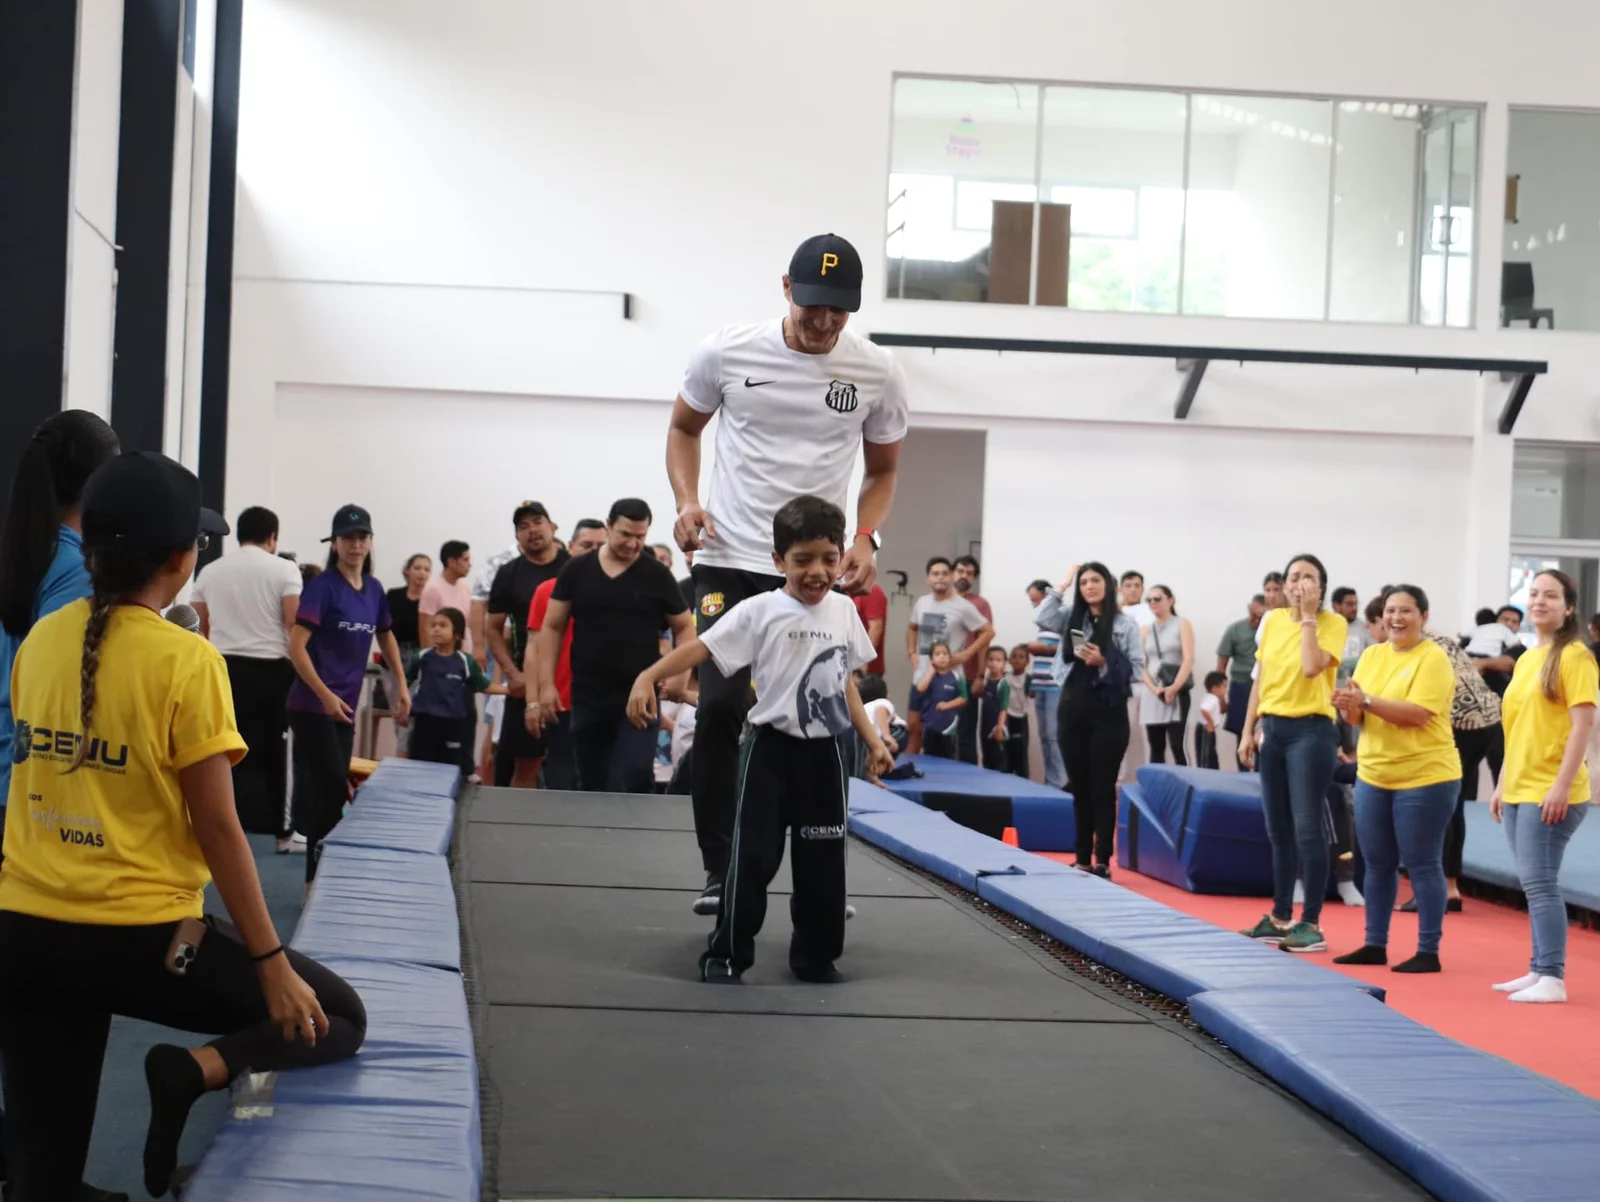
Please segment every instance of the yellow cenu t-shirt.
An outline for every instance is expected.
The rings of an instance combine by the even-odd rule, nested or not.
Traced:
[[[1305,678],[1300,654],[1301,624],[1285,609],[1269,611],[1264,620],[1257,658],[1260,665],[1258,714],[1282,717],[1336,716],[1331,700],[1339,660],[1342,655],[1348,631],[1347,622],[1340,616],[1326,610],[1319,612],[1317,620],[1317,642],[1333,659],[1326,671],[1313,678]]]
[[[1375,644],[1364,651],[1354,672],[1354,680],[1370,697],[1414,703],[1433,715],[1424,725],[1416,727],[1397,726],[1369,711],[1362,719],[1357,778],[1384,790],[1417,788],[1459,779],[1463,772],[1450,721],[1456,682],[1448,654],[1426,637],[1407,651],[1398,651],[1392,643]]]
[[[241,760],[246,746],[236,729],[226,664],[212,644],[139,605],[113,609],[100,653],[88,757],[78,771],[68,774],[80,734],[80,663],[89,603],[81,600],[39,621],[18,651],[11,680],[16,733],[0,878],[0,909],[61,921],[108,925],[154,925],[202,915],[202,894],[211,877],[190,823],[177,772],[220,753]]]
[[[1546,645],[1527,651],[1517,659],[1513,676],[1502,702],[1506,747],[1501,779],[1503,800],[1512,804],[1542,803],[1557,777],[1571,728],[1570,708],[1577,705],[1595,705],[1600,698],[1600,669],[1591,650],[1577,642],[1567,645],[1561,661],[1559,698],[1553,701],[1546,699],[1540,678],[1550,650]],[[1591,799],[1590,775],[1586,761],[1578,770],[1568,795],[1569,804],[1585,803]]]

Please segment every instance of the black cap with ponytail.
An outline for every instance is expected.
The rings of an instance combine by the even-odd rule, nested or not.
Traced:
[[[120,447],[116,433],[102,419],[84,410],[65,410],[42,423],[24,449],[13,478],[8,505],[0,529],[0,625],[15,638],[25,637],[32,625],[36,594],[57,551],[61,518],[80,504],[85,484],[95,469],[118,454]]]

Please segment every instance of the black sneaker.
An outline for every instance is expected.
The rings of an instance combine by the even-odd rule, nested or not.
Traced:
[[[695,914],[705,916],[716,915],[720,913],[723,879],[719,874],[709,873],[704,887],[692,907]]]
[[[710,984],[741,984],[741,976],[728,961],[707,956],[702,959],[700,967],[702,982]]]
[[[835,966],[830,964],[820,969],[802,969],[791,966],[791,973],[799,980],[805,983],[822,984],[833,984],[840,983],[844,979]]]
[[[1092,874],[1096,876],[1109,881],[1111,878],[1111,870],[1109,864],[1095,864],[1092,870]]]

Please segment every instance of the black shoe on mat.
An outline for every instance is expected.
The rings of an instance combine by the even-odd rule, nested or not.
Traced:
[[[728,961],[707,956],[702,959],[700,966],[702,982],[710,984],[742,984],[741,976]]]
[[[724,880],[719,874],[710,873],[700,894],[693,904],[693,912],[698,915],[707,916],[719,914]]]

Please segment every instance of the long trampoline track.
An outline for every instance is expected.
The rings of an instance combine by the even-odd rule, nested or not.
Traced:
[[[1299,1102],[1188,1021],[1186,1008],[1104,968],[962,891],[851,840],[848,879],[859,916],[848,925],[842,984],[806,987],[786,973],[788,867],[777,878],[755,965],[741,987],[702,986],[694,970],[709,924],[689,911],[699,867],[688,799],[465,788],[452,855],[482,1093],[485,1199],[827,1199],[887,1202],[1095,1200],[1412,1199],[1430,1195],[1355,1139]]]

